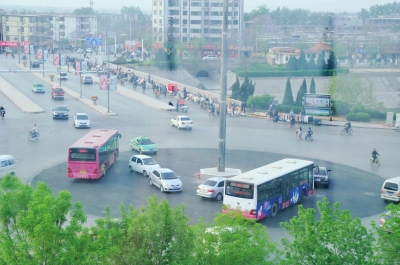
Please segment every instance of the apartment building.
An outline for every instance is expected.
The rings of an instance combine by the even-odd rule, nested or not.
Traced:
[[[222,38],[223,6],[223,0],[152,0],[152,17],[153,39],[154,43],[163,43],[168,41],[171,36],[175,42],[190,43],[194,38],[203,37],[209,42],[221,42]],[[242,31],[244,20],[243,16],[244,12],[244,0],[228,0],[228,37],[239,41],[242,37]]]
[[[60,38],[66,38],[70,40],[82,39],[91,34],[97,34],[97,16],[93,15],[79,15],[62,14],[58,15],[54,15],[51,21],[51,26],[53,29],[53,36],[52,36],[54,40],[58,40]]]

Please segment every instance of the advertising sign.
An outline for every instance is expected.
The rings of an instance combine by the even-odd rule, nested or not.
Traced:
[[[75,75],[80,75],[81,73],[81,63],[80,61],[76,61],[75,64]]]
[[[48,57],[48,50],[44,50],[43,52],[44,60],[47,61]]]
[[[34,46],[32,45],[30,45],[30,54],[33,55],[34,55]]]
[[[39,59],[43,59],[43,51],[40,47],[38,50],[37,48],[37,58]]]
[[[87,72],[87,62],[86,61],[82,61],[81,64],[81,68],[82,74],[86,74]]]
[[[109,85],[109,90],[117,90],[117,79],[115,75],[110,75],[110,79],[111,81]]]
[[[55,65],[59,65],[60,63],[60,61],[59,54],[54,54],[53,59],[53,64]]]
[[[66,55],[62,54],[61,57],[61,61],[60,59],[61,65],[61,66],[65,66],[66,64]]]
[[[29,54],[29,45],[24,45],[24,54]]]
[[[99,76],[100,78],[100,90],[107,90],[108,88],[108,81],[107,83],[108,78],[106,74],[103,74]]]
[[[305,94],[304,97],[304,107],[306,115],[321,116],[330,116],[331,110],[331,95],[329,94]]]

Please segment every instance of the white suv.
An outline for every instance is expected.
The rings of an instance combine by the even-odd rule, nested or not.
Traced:
[[[148,156],[144,155],[135,155],[130,158],[128,168],[129,166],[129,172],[131,172],[135,171],[141,173],[145,176],[148,176],[151,171],[160,167],[156,161],[152,158]]]

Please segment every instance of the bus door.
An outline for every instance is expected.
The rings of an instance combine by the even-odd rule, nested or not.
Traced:
[[[282,203],[282,209],[288,207],[290,204],[290,189],[289,185],[288,180],[282,179],[281,184]]]

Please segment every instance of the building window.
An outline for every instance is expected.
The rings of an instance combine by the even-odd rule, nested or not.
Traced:
[[[223,3],[211,3],[211,7],[223,7]]]
[[[161,43],[162,40],[162,36],[158,36],[160,37],[158,38]]]
[[[191,24],[197,24],[197,25],[201,24],[201,20],[191,20]]]
[[[163,28],[159,28],[159,33],[162,33],[163,32]]]
[[[204,2],[204,7],[209,7],[209,2]]]
[[[156,18],[155,20],[154,18],[153,23],[156,24],[157,22]]]
[[[194,16],[201,16],[201,12],[199,11],[191,11],[191,15]]]
[[[162,16],[162,10],[159,10],[159,16]]]
[[[20,17],[20,22],[24,22],[24,18],[22,17]]]
[[[286,63],[289,59],[289,57],[287,55],[285,58]]]
[[[24,27],[20,27],[20,31],[21,33],[24,32]]]
[[[4,27],[7,28],[4,30],[9,31],[9,26]]]
[[[163,1],[159,1],[159,6],[162,6]]]
[[[233,23],[233,25],[238,25],[238,20],[234,20]]]
[[[210,20],[210,25],[222,25],[222,20]]]
[[[182,42],[187,42],[187,37],[183,37],[182,40]]]
[[[187,11],[183,11],[183,15],[185,16],[189,13]]]
[[[182,31],[182,33],[187,33],[187,28],[183,28]]]
[[[205,33],[209,33],[209,28],[204,28],[203,32]]]
[[[179,10],[169,10],[169,15],[179,15]]]
[[[209,25],[209,20],[204,20],[203,23],[205,25]]]
[[[24,36],[21,36],[21,41],[25,41]]]
[[[183,19],[182,22],[184,25],[187,24],[188,20],[187,19]]]
[[[234,16],[238,16],[238,11],[234,11]]]
[[[154,9],[153,14],[156,15],[157,13],[156,9],[155,11]]]
[[[6,36],[6,41],[10,41],[10,36]]]
[[[154,4],[152,5],[156,6],[157,5],[157,1],[154,1]]]
[[[213,16],[222,16],[223,12],[210,12],[210,15]]]
[[[209,16],[209,11],[204,11],[204,16]]]
[[[191,2],[191,6],[194,7],[201,7],[201,2]]]
[[[190,33],[200,33],[200,29],[190,29]]]
[[[29,33],[32,33],[33,32],[33,28],[31,27],[29,27]]]
[[[183,7],[187,7],[188,6],[188,2],[184,1],[186,2],[183,2]]]
[[[153,27],[153,32],[156,33],[157,32],[157,28],[155,27]]]
[[[234,7],[238,7],[238,2],[234,2]]]
[[[210,32],[212,34],[221,34],[222,32],[222,30],[220,29],[211,29]]]
[[[162,19],[159,19],[159,24],[162,24]]]

